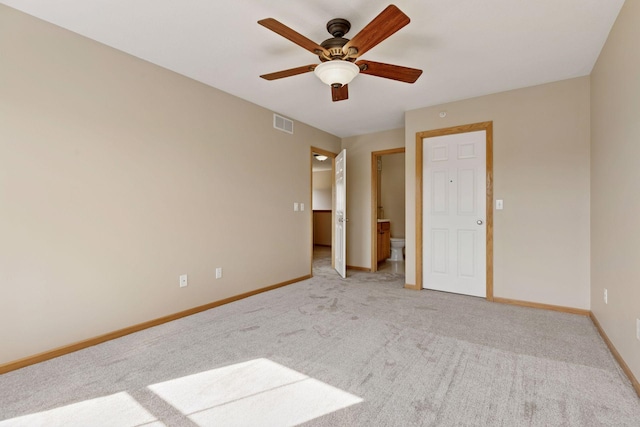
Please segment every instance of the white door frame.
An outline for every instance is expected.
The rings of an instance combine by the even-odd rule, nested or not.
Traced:
[[[486,130],[486,136],[486,299],[493,302],[493,173],[493,121],[484,122],[416,133],[416,223],[415,238],[416,246],[415,250],[416,276],[416,282],[414,286],[404,286],[412,289],[419,290],[423,288],[423,139],[432,137]]]

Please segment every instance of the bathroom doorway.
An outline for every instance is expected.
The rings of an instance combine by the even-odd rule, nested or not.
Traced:
[[[311,253],[311,271],[313,275],[314,254],[319,255],[325,259],[328,251],[331,255],[331,267],[334,268],[334,249],[335,237],[333,231],[335,190],[334,177],[334,165],[337,154],[315,147],[311,147],[311,234],[312,232],[311,240],[312,244]]]
[[[371,167],[371,272],[386,271],[404,274],[404,251],[405,223],[405,147],[372,152]]]

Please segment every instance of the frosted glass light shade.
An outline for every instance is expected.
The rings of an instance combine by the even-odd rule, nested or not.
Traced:
[[[351,62],[342,60],[332,60],[317,65],[314,71],[315,75],[324,83],[331,86],[337,85],[342,86],[351,82],[359,72],[360,70],[358,66]]]

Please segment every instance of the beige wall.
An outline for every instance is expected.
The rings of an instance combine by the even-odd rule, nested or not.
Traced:
[[[332,170],[326,170],[324,171],[314,171],[312,174],[312,210],[332,210]]]
[[[589,278],[589,76],[574,79],[490,95],[408,112],[406,116],[406,187],[407,191],[406,282],[415,284],[415,136],[417,132],[485,121],[494,121],[494,198],[504,200],[504,210],[494,212],[494,296],[585,309],[590,307]],[[439,118],[439,111],[447,111],[446,118]]]
[[[310,274],[311,210],[293,212],[293,201],[310,204],[310,145],[338,152],[341,139],[296,122],[294,136],[272,129],[272,112],[0,5],[0,282],[3,291],[0,300],[0,364],[221,299]],[[178,275],[188,273],[189,287],[178,288]],[[274,168],[283,153],[287,153],[287,168]],[[225,269],[223,279],[213,279],[216,266]]]
[[[391,237],[396,238],[404,238],[405,234],[405,153],[396,153],[381,156],[382,168],[380,180],[381,192],[380,202],[384,210],[384,218],[390,219],[391,233]]]
[[[591,80],[591,155],[591,308],[607,334],[636,377],[640,380],[640,343],[636,338],[636,319],[640,319],[640,228],[639,224],[640,200],[640,55],[637,42],[640,38],[640,1],[626,1],[621,11],[592,73]],[[603,292],[606,287],[608,291],[608,304],[604,305]]]
[[[347,228],[347,264],[351,266],[371,268],[371,225],[372,221],[371,202],[371,152],[394,148],[404,147],[404,129],[393,130],[346,138],[342,139],[342,147],[347,150],[347,216],[349,220]]]

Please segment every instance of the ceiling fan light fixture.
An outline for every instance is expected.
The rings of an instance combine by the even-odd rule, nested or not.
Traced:
[[[356,76],[360,72],[360,68],[358,66],[351,62],[343,60],[333,60],[331,61],[324,62],[316,66],[314,70],[315,75],[324,83],[330,86],[339,88],[350,83]]]

